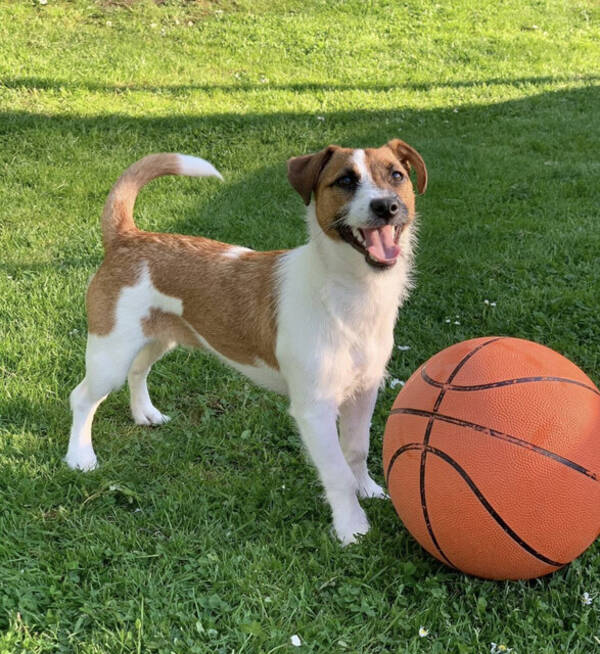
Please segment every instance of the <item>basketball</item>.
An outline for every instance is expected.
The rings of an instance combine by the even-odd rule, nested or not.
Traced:
[[[413,374],[395,400],[385,430],[383,446],[384,472],[392,502],[405,527],[428,552],[449,566],[475,576],[493,579],[528,579],[551,573],[575,559],[594,541],[600,530],[600,393],[594,384],[575,364],[553,350],[530,341],[505,337],[485,337],[458,343],[434,355]]]

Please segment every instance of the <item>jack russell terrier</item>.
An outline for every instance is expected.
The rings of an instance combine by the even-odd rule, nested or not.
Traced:
[[[97,464],[90,431],[94,413],[106,396],[129,380],[131,413],[137,425],[158,425],[170,419],[153,406],[145,383],[152,365],[176,344],[205,348],[261,386],[290,396],[290,410],[321,480],[332,511],[334,532],[343,544],[350,544],[370,526],[357,498],[387,497],[367,471],[370,421],[393,345],[393,331],[398,309],[409,291],[416,208],[409,172],[414,167],[420,194],[427,188],[427,170],[419,153],[398,138],[377,149],[350,149],[332,145],[317,153],[288,160],[288,180],[307,206],[309,243],[291,250],[261,252],[200,237],[139,231],[132,218],[137,193],[148,181],[163,175],[212,176],[223,178],[207,160],[179,154],[148,155],[127,169],[112,188],[101,216],[105,258],[89,285],[87,293],[88,332],[85,379],[70,394],[73,421],[66,461],[71,468],[91,471]]]

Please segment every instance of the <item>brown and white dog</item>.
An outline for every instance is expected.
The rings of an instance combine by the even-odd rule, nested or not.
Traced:
[[[367,468],[370,422],[377,395],[393,345],[393,331],[398,309],[409,289],[415,212],[410,170],[416,169],[419,193],[426,191],[427,171],[420,154],[397,138],[377,149],[349,149],[332,145],[317,153],[288,160],[288,180],[307,206],[309,243],[291,250],[260,252],[199,237],[145,232],[136,228],[132,215],[137,192],[149,181],[161,175],[221,176],[211,164],[199,158],[176,154],[158,154],[145,157],[126,170],[109,193],[102,218],[105,259],[89,285],[87,296],[88,332],[85,379],[70,394],[73,421],[66,461],[70,467],[88,471],[97,465],[91,437],[92,419],[99,404],[128,378],[133,418],[138,425],[158,425],[169,420],[150,401],[146,380],[152,364],[177,344],[207,349],[258,384],[289,396],[291,413],[318,472],[332,511],[335,534],[346,545],[370,528],[357,497],[385,497],[383,489],[370,478]]]

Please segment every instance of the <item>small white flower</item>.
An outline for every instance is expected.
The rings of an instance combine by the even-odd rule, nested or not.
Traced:
[[[113,26],[112,25],[112,21],[108,20],[106,22],[106,26],[109,27]]]
[[[395,378],[390,381],[390,388],[394,388],[397,386],[401,386],[402,388],[405,384],[405,382],[399,379]]]
[[[489,305],[490,303],[491,302],[487,299],[483,299],[485,300],[483,301],[485,305]]]
[[[323,116],[317,116],[317,120],[322,121],[326,120],[325,119],[325,117]]]
[[[445,323],[449,324],[451,321],[451,319],[450,318],[446,318],[445,321]]]
[[[425,626],[420,626],[418,634],[421,638],[427,637],[429,634],[429,630],[424,627]]]
[[[453,109],[454,114],[455,113],[458,113],[459,109],[458,111],[458,108],[457,108]]]
[[[187,25],[189,26],[193,26],[193,22],[191,21],[192,20],[188,21]]]
[[[176,18],[175,17],[174,23],[177,25],[181,24],[180,23],[180,21]]]
[[[47,0],[38,0],[39,4],[42,5],[47,5]]]
[[[591,605],[593,600],[593,599],[588,592],[584,592],[581,599],[583,605]]]
[[[157,27],[157,23],[154,23],[154,22],[150,24],[150,26],[153,30],[154,29]]]
[[[271,603],[272,601],[270,597],[268,596],[267,595],[264,599],[264,602],[267,603]]]
[[[291,636],[290,640],[292,645],[296,647],[302,646],[300,645],[302,644],[301,640],[298,635],[295,634]]]
[[[514,650],[512,648],[508,648],[506,645],[502,644],[497,644],[493,642],[492,641],[490,650],[490,654],[500,654],[498,653],[508,654]]]
[[[495,302],[490,302],[490,306],[492,307],[496,307],[496,302],[494,301]]]
[[[452,323],[455,325],[460,325],[461,323],[457,320],[456,320]]]
[[[397,348],[398,350],[403,351],[407,351],[411,349],[411,346],[407,345],[398,345]]]
[[[285,484],[284,484],[281,486],[282,490],[285,490],[286,488]]]
[[[74,336],[79,334],[79,330],[78,329],[74,329],[69,332],[70,337],[71,336]]]

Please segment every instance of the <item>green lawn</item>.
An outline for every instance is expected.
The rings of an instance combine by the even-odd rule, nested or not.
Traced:
[[[156,405],[174,419],[155,431],[132,424],[126,390],[113,395],[98,411],[94,440],[101,468],[89,474],[71,472],[63,462],[70,423],[68,393],[83,375],[86,322],[83,302],[86,282],[102,258],[99,217],[109,186],[126,166],[151,151],[179,151],[208,158],[221,170],[227,182],[168,178],[154,182],[140,195],[135,218],[142,228],[202,235],[262,249],[296,246],[304,240],[303,203],[286,182],[285,159],[335,143],[352,146],[378,145],[399,136],[420,150],[431,173],[428,193],[418,201],[421,218],[417,287],[399,317],[396,342],[412,349],[393,354],[390,375],[405,380],[422,361],[453,342],[485,334],[506,334],[537,340],[566,354],[600,383],[600,191],[600,8],[596,0],[249,0],[144,2],[99,0],[0,2],[0,652],[210,653],[295,651],[290,636],[301,637],[299,652],[489,652],[493,641],[521,654],[600,651],[600,545],[592,546],[579,560],[550,577],[526,583],[481,581],[450,571],[426,554],[402,527],[389,502],[366,502],[373,530],[360,544],[342,550],[329,536],[329,518],[313,468],[307,465],[283,398],[258,389],[202,353],[178,350],[156,366],[149,383]],[[381,433],[397,388],[382,390],[373,422],[371,469],[381,481]]]

